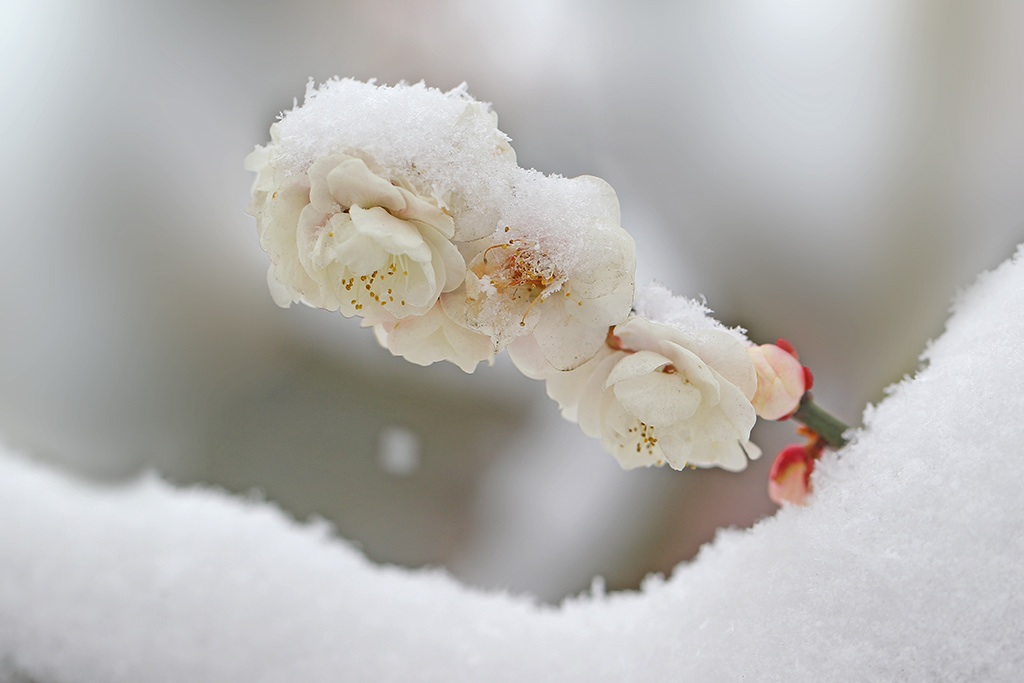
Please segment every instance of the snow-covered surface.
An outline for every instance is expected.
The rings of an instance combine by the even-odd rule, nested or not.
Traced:
[[[1024,256],[1022,249],[1013,261],[982,278],[960,304],[945,333],[926,353],[927,366],[866,416],[867,427],[839,458],[826,459],[818,471],[810,507],[786,509],[748,531],[723,532],[692,564],[680,567],[669,580],[649,580],[640,593],[583,596],[557,608],[541,606],[526,598],[470,591],[436,570],[409,571],[372,565],[321,525],[297,525],[263,502],[236,499],[211,490],[177,490],[151,477],[124,487],[98,487],[52,472],[14,453],[0,456],[0,680],[49,682],[176,681],[505,680],[1012,681],[1024,668],[1024,412]]]

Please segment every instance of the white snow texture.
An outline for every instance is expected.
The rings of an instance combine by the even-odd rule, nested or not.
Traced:
[[[0,455],[0,680],[39,683],[181,681],[896,681],[1012,681],[1024,670],[1024,391],[1024,255],[1022,248],[1014,260],[983,277],[959,305],[944,335],[928,349],[925,367],[866,415],[866,427],[839,457],[828,457],[817,472],[810,507],[785,509],[748,531],[727,531],[667,580],[651,578],[639,593],[583,596],[556,608],[523,597],[482,593],[459,585],[439,570],[410,571],[373,565],[321,525],[297,525],[268,505],[207,490],[176,490],[153,477],[122,487],[98,487],[70,479],[14,454]]]

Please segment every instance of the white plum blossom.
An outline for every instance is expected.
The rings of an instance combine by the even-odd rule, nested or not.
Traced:
[[[276,302],[281,305],[299,302],[368,319],[405,317],[424,314],[434,306],[442,292],[457,288],[464,280],[465,261],[451,240],[454,235],[453,219],[445,210],[418,194],[401,178],[385,178],[373,172],[365,159],[345,154],[331,154],[316,159],[305,173],[289,175],[274,170],[272,156],[260,148],[246,160],[258,174],[249,211],[256,217],[261,245],[272,258],[268,278]]]
[[[494,355],[493,348],[490,338],[453,322],[438,303],[423,315],[406,317],[401,319],[392,318],[375,322],[364,321],[363,325],[371,325],[379,343],[395,355],[400,356],[413,363],[424,366],[443,360],[449,361],[468,373],[472,373],[481,361],[492,363]]]
[[[554,179],[588,198],[588,216],[581,231],[566,238],[559,225],[543,232],[534,225],[507,225],[488,241],[481,242],[469,263],[464,287],[442,297],[442,305],[453,319],[492,338],[496,352],[508,347],[516,360],[515,346],[528,336],[535,342],[546,362],[563,371],[576,367],[598,353],[609,327],[625,320],[633,303],[636,251],[633,239],[620,225],[618,201],[612,188],[600,178],[584,176],[572,179]],[[568,240],[577,251],[569,255],[565,252]]]
[[[607,341],[597,355],[576,369],[566,372],[545,372],[548,394],[557,401],[565,418],[578,422],[584,433],[601,439],[603,446],[626,468],[667,464],[677,470],[689,465],[704,467],[715,466],[734,471],[745,469],[748,458],[759,458],[760,450],[748,440],[757,416],[750,401],[756,389],[756,374],[743,342],[725,330],[711,328],[687,330],[654,322],[635,316],[608,333]]]

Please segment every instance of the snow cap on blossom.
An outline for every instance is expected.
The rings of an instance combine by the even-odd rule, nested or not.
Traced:
[[[813,381],[811,374],[799,361],[794,348],[782,338],[775,344],[767,344],[749,347],[748,351],[756,369],[758,381],[757,390],[752,401],[759,417],[770,420],[785,419],[796,411],[804,394],[810,389]]]
[[[489,240],[481,241],[469,263],[464,287],[441,298],[445,309],[453,318],[493,339],[496,351],[530,337],[548,363],[560,370],[573,369],[596,354],[604,342],[609,327],[625,320],[633,303],[636,250],[631,236],[621,227],[618,200],[612,188],[600,178],[585,176],[570,178],[545,176],[535,171],[524,171],[518,178],[502,218],[506,225]]]
[[[421,315],[432,309],[441,294],[463,284],[466,263],[454,242],[478,239],[492,232],[497,222],[497,198],[507,191],[516,158],[487,106],[470,99],[463,88],[445,94],[421,85],[389,88],[347,79],[330,81],[317,90],[310,83],[304,105],[284,114],[271,129],[271,142],[248,155],[246,167],[258,173],[249,210],[257,219],[260,242],[271,258],[268,280],[276,302],[282,305],[298,302],[371,319]],[[485,183],[476,173],[482,168],[495,174]]]
[[[756,375],[741,332],[727,329],[709,317],[700,303],[668,296],[666,290],[655,288],[638,296],[637,303],[641,311],[649,301],[650,308],[673,320],[675,324],[663,324],[638,315],[613,328],[597,355],[576,369],[566,372],[544,371],[537,348],[520,355],[519,363],[530,376],[546,378],[548,394],[558,403],[565,418],[578,422],[585,434],[600,438],[605,449],[615,456],[624,468],[667,464],[678,470],[686,466],[717,467],[735,471],[745,468],[748,458],[757,458],[761,451],[748,440],[757,416],[750,402],[756,388]]]
[[[245,166],[257,173],[250,210],[257,219],[260,243],[271,259],[267,280],[275,301],[284,307],[296,301],[362,318],[389,350],[420,365],[448,359],[468,371],[519,339],[531,337],[554,368],[577,367],[598,351],[609,327],[625,320],[632,304],[636,255],[633,239],[620,227],[618,202],[613,190],[601,179],[586,176],[570,179],[518,168],[513,151],[487,105],[469,98],[464,86],[446,93],[418,84],[389,87],[346,79],[308,87],[304,104],[288,112],[271,129],[271,142],[249,154]]]
[[[255,201],[261,246],[272,256],[269,280],[278,303],[285,305],[297,300],[350,316],[374,318],[386,313],[397,318],[427,313],[443,292],[459,287],[465,275],[465,261],[451,240],[455,232],[451,216],[429,201],[418,196],[401,180],[388,180],[373,172],[364,160],[345,154],[331,154],[317,158],[304,174],[287,177],[270,194]]]
[[[307,85],[304,103],[287,112],[271,127],[271,142],[253,153],[264,158],[278,179],[305,174],[318,159],[334,154],[345,154],[363,159],[379,175],[389,181],[399,181],[418,195],[448,213],[454,222],[454,242],[470,241],[490,235],[497,225],[499,208],[518,168],[508,137],[497,128],[497,117],[487,104],[476,101],[468,93],[465,84],[446,93],[419,83],[387,86],[345,78],[330,80],[316,88],[311,80]]]

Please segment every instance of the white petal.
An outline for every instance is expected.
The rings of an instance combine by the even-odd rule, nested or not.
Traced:
[[[429,226],[423,226],[420,231],[422,237],[434,253],[434,270],[443,273],[442,284],[442,292],[452,291],[459,287],[465,281],[466,273],[466,265],[462,255],[456,247],[447,239]]]
[[[608,376],[606,387],[621,381],[641,377],[660,370],[671,364],[671,360],[660,354],[650,351],[638,351],[624,356]]]
[[[322,269],[331,261],[336,261],[355,275],[364,275],[383,268],[391,255],[376,239],[353,220],[340,219],[333,224],[334,236],[331,240],[330,252],[317,252],[316,256],[322,256],[314,262]],[[323,229],[318,231],[324,233]]]
[[[382,207],[396,213],[406,208],[406,202],[402,192],[388,181],[371,172],[363,160],[352,157],[330,157],[334,160],[334,166],[325,174],[324,181],[332,201],[346,208],[355,207],[365,208]],[[309,172],[313,180],[313,168]]]
[[[443,360],[452,362],[468,373],[472,372],[480,361],[491,361],[493,357],[490,341],[484,336],[457,325],[447,317],[438,303],[424,315],[375,325],[375,332],[379,342],[393,353],[419,365],[427,365]]]
[[[653,372],[643,376],[623,380],[614,384],[612,388],[620,404],[631,414],[645,424],[655,427],[668,426],[691,417],[698,409],[701,403],[701,392],[678,375],[659,372]]]
[[[603,354],[570,371],[556,371],[540,355],[540,361],[544,363],[547,380],[546,385],[548,396],[557,402],[565,419],[575,422],[579,419],[580,403],[589,399],[600,399],[602,386],[608,370],[614,365],[614,359],[609,357],[613,354],[609,348],[608,354]],[[587,420],[588,426],[600,423],[599,408],[588,405],[585,409],[594,413],[591,419]],[[510,349],[517,344],[525,348],[535,344],[531,337],[523,337],[513,343]],[[591,436],[595,436],[600,432],[591,428]],[[539,354],[539,349],[533,353]]]
[[[507,348],[509,356],[513,363],[520,372],[531,379],[538,380],[544,380],[561,375],[567,375],[571,373],[559,371],[546,360],[535,338],[529,334],[518,338],[511,342]]]
[[[405,208],[391,213],[404,220],[411,221],[432,227],[449,240],[454,237],[454,222],[451,216],[436,205],[426,201],[411,192],[399,188],[405,201]]]
[[[670,467],[677,470],[683,470],[690,462],[695,448],[690,429],[685,426],[676,425],[670,428],[659,430],[659,439],[658,443]]]
[[[602,355],[584,365],[580,369],[593,367],[589,370],[590,376],[582,386],[581,394],[578,399],[578,420],[582,431],[589,436],[599,436],[603,433],[604,427],[608,420],[609,411],[614,410],[625,412],[618,404],[613,392],[605,390],[607,378],[612,369],[621,358],[623,352],[612,352],[606,356]]]
[[[404,254],[419,262],[429,262],[432,256],[429,248],[418,229],[408,222],[395,217],[382,208],[374,207],[367,209],[352,207],[350,214],[353,224],[360,233],[373,240],[382,249],[394,254]]]
[[[555,301],[543,301],[536,304],[534,310],[540,309],[540,317],[532,332],[546,359],[557,369],[568,370],[577,367],[591,358],[604,346],[609,326],[595,327],[584,325],[566,313],[566,309],[573,306],[566,306],[561,297],[556,294],[551,297]]]
[[[703,400],[714,405],[719,401],[720,391],[719,376],[698,356],[689,350],[671,342],[665,341],[659,345],[661,353],[671,360],[678,374],[687,378],[689,382],[699,388],[703,395]]]
[[[280,283],[274,276],[274,267],[273,265],[268,268],[267,277],[268,286],[273,300],[279,307],[288,308],[294,302],[300,299],[294,295],[292,291]]]

